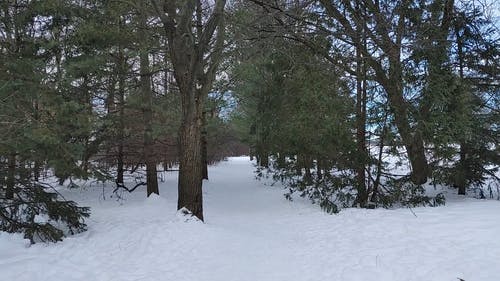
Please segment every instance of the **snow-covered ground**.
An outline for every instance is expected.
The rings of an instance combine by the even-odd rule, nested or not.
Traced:
[[[460,278],[469,281],[500,281],[500,201],[450,197],[446,206],[435,208],[414,208],[413,213],[408,209],[386,210],[347,209],[336,215],[325,214],[318,207],[302,201],[290,202],[285,200],[281,189],[267,186],[255,179],[252,165],[247,158],[233,158],[210,169],[210,180],[204,184],[205,214],[206,222],[186,221],[185,217],[176,214],[176,175],[170,173],[160,189],[161,196],[146,199],[144,189],[125,195],[125,200],[120,202],[108,196],[103,200],[101,187],[63,191],[66,197],[93,208],[88,231],[55,244],[38,244],[28,247],[20,235],[0,233],[0,280],[32,281],[115,280],[229,281],[359,280],[396,281],[408,280],[423,281],[456,281]]]

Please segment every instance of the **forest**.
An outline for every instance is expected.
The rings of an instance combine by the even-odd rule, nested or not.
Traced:
[[[247,156],[253,165],[244,166],[263,184],[277,186],[282,200],[299,208],[304,200],[327,214],[349,216],[352,209],[403,210],[424,207],[424,212],[464,198],[498,203],[500,196],[500,7],[495,1],[425,0],[120,0],[0,0],[0,233],[17,233],[30,244],[59,241],[91,231],[95,199],[87,205],[73,195],[91,193],[126,205],[126,198],[167,197],[185,217],[203,221],[215,220],[204,212],[205,195],[215,197],[221,166],[237,187],[240,183],[228,164],[242,165],[235,156]],[[231,198],[219,191],[223,199],[217,203],[232,205]],[[162,215],[147,211],[148,216]]]

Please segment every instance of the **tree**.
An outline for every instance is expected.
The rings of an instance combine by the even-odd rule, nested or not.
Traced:
[[[456,8],[453,1],[405,1],[396,3],[376,1],[322,1],[318,3],[307,1],[276,1],[272,2],[253,0],[253,9],[260,7],[258,19],[251,21],[256,32],[248,36],[254,41],[287,39],[282,44],[290,46],[298,42],[311,52],[325,58],[337,72],[331,72],[334,77],[340,76],[346,81],[355,81],[349,86],[356,104],[356,127],[357,157],[351,161],[356,163],[356,202],[362,206],[369,201],[400,202],[405,203],[430,202],[421,185],[443,165],[436,157],[441,149],[448,150],[463,136],[463,128],[472,121],[466,116],[468,98],[459,92],[460,82],[450,63],[457,56],[450,52]],[[412,171],[408,177],[385,172],[382,156],[388,152],[397,152],[397,148],[403,146]],[[248,136],[250,143],[255,143],[255,151],[273,150],[269,136],[273,129],[263,130],[277,120],[272,118],[262,124],[249,124],[251,132],[255,132],[254,138]],[[365,143],[367,123],[371,124],[369,140],[378,142],[376,159],[366,152]],[[296,154],[302,166],[311,167],[311,160]],[[484,62],[491,71],[494,60],[490,55]],[[473,127],[480,128],[479,123],[490,128],[490,121],[482,120]],[[257,157],[261,166],[265,164],[267,157]],[[396,197],[381,191],[382,185],[385,190],[390,190]],[[306,167],[304,178],[312,178]],[[276,154],[278,164],[284,158]],[[492,140],[492,135],[484,135],[486,139]],[[487,146],[492,147],[493,142],[489,141]],[[372,170],[377,174],[372,177]],[[387,145],[393,149],[386,150]],[[271,90],[279,92],[279,88]]]
[[[4,189],[0,190],[0,231],[21,232],[32,242],[41,241],[60,241],[64,235],[86,230],[84,219],[89,216],[89,210],[59,196],[50,185],[42,182],[39,172],[43,168],[50,168],[64,176],[83,176],[87,173],[78,163],[82,158],[85,145],[84,141],[88,127],[88,112],[79,110],[74,97],[64,97],[61,64],[58,45],[68,38],[68,26],[76,27],[76,22],[71,22],[70,16],[82,7],[57,1],[48,1],[42,5],[37,1],[5,1],[0,7],[0,72],[0,83],[1,111],[5,116],[0,126],[7,133],[2,136],[0,144],[0,161],[7,159],[7,178]],[[45,221],[40,221],[37,215],[45,217]],[[68,130],[73,131],[73,135],[68,135]]]
[[[288,36],[288,30],[273,31],[273,15],[261,14],[263,9],[258,6],[248,7],[246,2],[242,2],[231,26],[232,32],[242,37],[235,41],[234,64],[230,72],[234,79],[233,91],[238,101],[238,110],[234,114],[235,123],[239,124],[242,138],[246,140],[252,148],[257,160],[259,176],[272,176],[274,180],[283,182],[288,190],[287,198],[292,198],[291,194],[296,193],[317,203],[328,212],[337,212],[342,207],[355,205],[355,198],[351,196],[355,181],[351,171],[357,167],[357,158],[355,136],[352,131],[355,126],[354,115],[355,111],[354,102],[350,94],[350,85],[339,70],[321,55],[310,51],[308,47]],[[326,42],[325,34],[314,34],[310,39],[315,44]],[[303,31],[299,25],[293,25],[295,32]]]
[[[494,124],[498,122],[499,114],[499,107],[498,98],[499,86],[496,81],[500,72],[499,59],[498,33],[493,29],[490,21],[485,17],[484,12],[467,3],[455,7],[452,22],[453,29],[449,37],[450,47],[445,55],[445,65],[447,72],[434,73],[436,77],[429,80],[435,84],[434,88],[449,89],[433,92],[446,93],[439,95],[431,95],[433,106],[439,106],[440,110],[433,113],[429,125],[430,129],[428,133],[434,146],[435,162],[443,163],[436,168],[436,181],[459,188],[458,194],[465,195],[468,187],[475,186],[483,186],[489,178],[498,184],[500,181],[495,173],[499,164],[498,152],[495,147],[499,140],[498,128]],[[443,85],[443,77],[454,82]]]
[[[138,5],[140,9],[138,12],[138,28],[137,32],[139,33],[138,40],[139,38],[140,74],[140,84],[143,100],[144,130],[144,152],[146,165],[147,181],[147,196],[150,196],[152,193],[159,194],[157,176],[156,162],[154,156],[154,140],[152,124],[153,112],[152,113],[153,101],[153,93],[151,87],[151,76],[148,45],[148,35],[147,37],[148,23],[147,2],[143,1],[139,1]]]
[[[407,30],[406,21],[411,12],[410,1],[403,1],[397,4],[381,6],[380,2],[364,1],[363,9],[368,13],[364,14],[359,13],[360,9],[355,7],[352,2],[344,1],[338,4],[328,0],[322,0],[321,3],[328,15],[338,22],[343,31],[342,35],[348,36],[355,46],[361,44],[361,40],[355,40],[358,36],[352,25],[361,27],[367,32],[373,47],[379,51],[375,53],[365,51],[366,61],[374,71],[376,81],[383,87],[387,94],[390,107],[397,127],[412,166],[412,181],[417,184],[425,183],[430,172],[424,150],[423,137],[420,130],[411,124],[410,117],[411,105],[404,97],[403,63],[402,58],[403,48],[402,43]],[[447,24],[448,15],[453,5],[453,1],[448,1],[443,5],[443,25]],[[379,57],[375,57],[377,53],[383,55]]]
[[[179,145],[180,153],[178,195],[178,209],[186,208],[195,216],[203,221],[202,184],[203,173],[202,164],[202,127],[203,109],[208,93],[212,86],[220,60],[224,45],[224,16],[225,0],[216,0],[211,9],[208,4],[198,0],[188,0],[180,3],[169,1],[152,0],[156,14],[162,22],[167,41],[167,48],[171,61],[175,78],[181,97],[182,118],[181,127],[179,131]]]

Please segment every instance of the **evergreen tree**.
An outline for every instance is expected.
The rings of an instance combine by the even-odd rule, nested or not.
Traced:
[[[350,131],[354,124],[354,105],[350,95],[348,84],[337,76],[335,68],[321,56],[308,52],[307,48],[291,40],[278,36],[267,38],[265,34],[249,29],[246,35],[254,39],[253,46],[241,46],[246,51],[237,53],[237,65],[233,71],[233,75],[238,78],[234,90],[239,102],[239,107],[235,117],[240,125],[247,127],[241,130],[244,138],[250,143],[263,177],[266,170],[276,180],[284,182],[289,189],[287,197],[291,199],[291,194],[296,192],[318,203],[328,212],[337,212],[341,207],[354,205],[355,199],[347,186],[354,186],[354,179],[351,175],[355,167],[356,149],[354,136]],[[240,14],[238,21],[250,20],[255,17]],[[260,44],[267,46],[265,51],[261,49]],[[265,24],[265,19],[259,24]],[[242,25],[248,26],[248,21]]]
[[[48,185],[42,182],[39,173],[43,166],[53,168],[56,173],[65,177],[74,176],[82,176],[84,172],[77,162],[81,158],[84,145],[78,133],[87,129],[86,114],[74,114],[73,110],[78,113],[79,105],[70,99],[65,99],[61,94],[62,86],[59,79],[53,78],[62,76],[57,55],[54,49],[63,39],[65,27],[76,23],[69,21],[70,17],[79,7],[54,1],[41,2],[35,1],[9,1],[2,3],[0,16],[2,36],[0,43],[1,69],[2,73],[0,82],[1,112],[5,115],[1,127],[8,133],[1,137],[0,158],[7,167],[7,178],[0,193],[0,231],[23,232],[27,238],[34,242],[41,240],[48,241],[58,241],[66,234],[85,230],[83,219],[89,215],[89,210],[63,198]],[[68,136],[66,131],[71,125],[76,135]],[[62,225],[67,231],[60,230]]]
[[[448,89],[447,94],[435,100],[434,104],[441,105],[440,111],[434,114],[432,125],[435,129],[428,134],[433,136],[432,142],[435,146],[434,150],[436,161],[446,163],[437,167],[436,176],[436,181],[457,187],[459,194],[466,194],[467,187],[474,186],[478,187],[483,186],[489,178],[498,184],[500,181],[495,174],[498,169],[499,161],[498,151],[495,144],[500,140],[497,126],[499,115],[499,105],[498,100],[499,86],[493,81],[498,80],[499,70],[499,54],[498,37],[491,24],[480,10],[466,4],[461,7],[456,7],[453,18],[453,31],[450,35],[450,46],[447,56],[447,62],[449,70],[447,77],[453,80],[455,87],[446,87],[442,85],[442,89]]]

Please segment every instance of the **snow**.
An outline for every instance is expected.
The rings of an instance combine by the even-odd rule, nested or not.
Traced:
[[[493,200],[478,200],[450,195],[445,207],[385,210],[346,209],[337,215],[328,215],[306,201],[290,202],[284,199],[283,190],[255,180],[252,163],[245,157],[233,158],[210,169],[210,180],[204,183],[205,224],[176,211],[176,176],[171,172],[160,188],[161,196],[145,197],[145,190],[137,190],[131,194],[123,194],[124,200],[109,198],[112,187],[105,188],[105,199],[101,187],[63,190],[65,196],[93,209],[88,231],[65,239],[62,243],[28,245],[21,235],[0,233],[0,280],[35,281],[79,280],[126,281],[166,280],[235,281],[325,280],[446,281],[500,280],[500,202]]]

